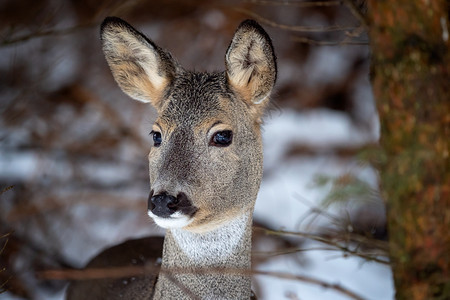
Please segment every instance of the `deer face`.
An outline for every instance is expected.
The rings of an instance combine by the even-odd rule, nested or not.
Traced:
[[[260,183],[262,172],[262,148],[259,127],[256,121],[251,117],[245,104],[236,98],[228,88],[224,74],[201,74],[187,73],[174,82],[173,90],[153,127],[154,146],[151,150],[149,156],[150,182],[152,190],[149,205],[149,213],[159,225],[170,228],[179,227],[199,228],[205,225],[210,229],[213,223],[219,225],[242,211],[252,209]]]
[[[276,77],[275,58],[270,40],[261,27],[253,21],[242,22],[235,34],[225,57],[227,71],[220,73],[197,73],[185,71],[165,52],[122,20],[109,17],[102,26],[103,50],[116,81],[125,93],[138,100],[151,103],[157,110],[159,115],[153,126],[151,134],[154,144],[149,154],[150,183],[151,187],[148,213],[158,225],[167,228],[182,228],[197,232],[208,231],[253,208],[262,176],[262,147],[260,129],[260,121]]]

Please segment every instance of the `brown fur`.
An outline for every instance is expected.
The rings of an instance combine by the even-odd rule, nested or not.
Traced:
[[[252,212],[261,181],[263,160],[260,121],[276,79],[276,62],[270,38],[255,21],[245,21],[239,26],[227,51],[225,59],[226,71],[218,73],[198,73],[184,70],[165,52],[125,22],[117,18],[107,18],[102,26],[102,40],[104,53],[115,79],[124,92],[134,99],[151,103],[159,113],[152,130],[162,133],[161,145],[150,150],[149,157],[150,183],[153,195],[164,193],[172,195],[185,194],[195,208],[195,214],[184,217],[189,218],[189,223],[178,229],[169,225],[164,244],[162,267],[169,272],[171,268],[227,268],[248,270],[250,266]],[[202,299],[250,299],[250,279],[247,275],[225,274],[160,274],[155,290],[155,299],[190,299],[193,294]],[[227,147],[210,146],[215,133],[225,130],[233,131],[233,142]],[[141,299],[147,299],[152,296],[145,294]]]

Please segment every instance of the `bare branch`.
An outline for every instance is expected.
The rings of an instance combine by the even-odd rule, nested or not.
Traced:
[[[378,258],[377,256],[385,256],[385,253],[361,253],[356,250],[353,250],[347,247],[342,246],[333,243],[331,247],[324,247],[302,248],[292,248],[278,251],[264,252],[252,252],[253,255],[258,256],[271,256],[269,257],[285,255],[302,252],[317,251],[333,251],[344,252],[341,254],[336,254],[336,257],[346,257],[350,255],[356,256],[364,259],[368,261],[371,261],[386,265],[390,265],[389,261]]]
[[[12,233],[10,232],[5,234],[4,233],[1,237],[0,235],[0,239],[1,239],[9,237]]]
[[[136,276],[146,274],[153,274],[158,275],[160,267],[149,265],[144,266],[131,266],[117,267],[99,268],[75,269],[53,270],[46,270],[37,272],[37,277],[45,280],[49,279],[54,280],[88,280],[112,278],[118,278]]]
[[[281,24],[270,20],[258,14],[247,9],[236,8],[234,9],[238,11],[248,15],[256,19],[260,22],[269,26],[295,32],[329,32],[340,31],[353,30],[357,27],[353,27],[331,26],[321,26],[323,27],[315,26],[296,26]]]
[[[337,6],[342,5],[342,1],[281,1],[259,0],[248,0],[244,2],[253,3],[258,5],[277,6],[286,6],[305,7],[309,7],[328,6]]]
[[[9,278],[4,281],[6,282],[1,283],[0,286],[0,294],[6,292],[7,290],[5,288],[6,285],[12,277],[11,275]],[[5,271],[5,269],[1,269],[3,270],[0,270],[0,272]]]
[[[316,46],[336,46],[351,45],[355,46],[362,45],[369,45],[369,41],[348,41],[345,39],[342,41],[333,42],[331,41],[319,41],[311,39],[304,37],[293,37],[292,39],[293,41],[311,45]]]
[[[2,254],[5,249],[7,245],[9,240],[9,235],[10,237],[11,233],[7,233],[0,236],[0,239],[6,238],[6,240],[4,244],[0,250],[0,255]],[[0,283],[0,294],[6,292],[6,291],[5,287],[7,283],[8,283],[11,278],[11,276],[4,281],[5,282]],[[4,272],[6,269],[7,268],[2,268],[1,270],[0,268],[0,273]],[[8,187],[11,188],[13,187]]]
[[[293,248],[287,248],[283,250],[273,251],[252,251],[252,255],[255,256],[273,257],[276,256],[287,255],[301,252],[305,252],[317,250],[322,251],[334,251],[336,250],[328,247],[319,247],[303,248],[299,248],[295,247]]]
[[[10,186],[9,186],[3,189],[0,193],[0,195],[8,191],[9,190],[13,189],[14,187],[14,185]],[[0,237],[1,238],[4,236]]]
[[[2,254],[5,249],[7,245],[9,240],[8,236],[11,234],[10,233],[6,234],[0,237],[1,240],[2,238],[6,237],[6,241],[5,242],[0,250],[0,254]]]
[[[366,30],[369,28],[368,23],[365,17],[358,9],[353,1],[349,0],[343,0],[343,1],[350,11]]]
[[[99,25],[96,23],[90,23],[86,24],[83,24],[69,28],[63,29],[58,29],[60,30],[54,29],[41,31],[33,32],[17,37],[6,37],[0,41],[0,47],[4,47],[23,42],[33,39],[42,37],[51,36],[57,36],[71,34],[80,30],[91,28]]]
[[[251,272],[255,275],[262,275],[280,278],[283,279],[300,281],[312,284],[321,286],[322,288],[331,289],[341,293],[353,299],[360,300],[364,300],[363,297],[338,284],[331,284],[321,280],[306,276],[302,275],[297,275],[286,273],[266,271],[261,271],[255,270]]]
[[[323,288],[330,289],[345,295],[352,299],[363,300],[364,298],[352,291],[338,284],[331,284],[322,280],[307,276],[280,272],[255,270],[211,268],[207,269],[184,269],[172,268],[170,269],[163,269],[159,270],[159,273],[167,274],[169,272],[173,274],[222,274],[224,273],[232,275],[258,275],[274,277],[289,280],[299,281],[320,286]],[[147,265],[145,266],[117,267],[111,268],[96,268],[81,270],[50,270],[42,271],[38,273],[39,278],[43,279],[66,280],[87,280],[107,278],[117,278],[135,276],[145,274],[157,274],[159,268],[152,265]]]
[[[278,230],[280,231],[271,230],[259,227],[253,227],[257,230],[260,230],[269,235],[289,235],[298,236],[310,239],[333,247],[333,249],[328,248],[326,249],[321,249],[319,250],[341,251],[345,253],[342,255],[348,255],[348,254],[360,257],[367,260],[372,261],[383,264],[390,265],[389,261],[378,258],[377,256],[383,256],[387,257],[387,247],[384,242],[377,241],[371,239],[370,242],[375,247],[379,249],[380,253],[376,253],[372,255],[368,254],[362,253],[356,249],[351,249],[347,246],[339,244],[339,240],[335,240],[319,235],[302,232],[297,232]],[[361,243],[366,242],[367,244],[367,239],[363,241],[360,236],[355,234],[351,234],[351,239],[356,240]],[[302,251],[307,251],[304,249],[299,249],[295,250],[291,249],[290,252],[280,253],[285,254]]]
[[[275,6],[292,6],[305,8],[312,7],[318,7],[322,6],[325,7],[334,6],[338,6],[344,4],[347,6],[350,11],[355,17],[362,25],[366,29],[368,29],[368,23],[364,15],[359,11],[354,2],[350,0],[330,1],[282,1],[260,0],[247,0],[248,3],[253,3],[258,5]]]

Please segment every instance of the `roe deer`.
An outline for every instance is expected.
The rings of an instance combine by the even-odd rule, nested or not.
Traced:
[[[276,79],[276,59],[270,38],[260,25],[251,20],[242,22],[235,33],[225,56],[226,71],[215,73],[190,72],[183,69],[170,55],[124,21],[114,17],[108,17],[101,26],[101,37],[104,53],[113,75],[121,89],[132,98],[153,105],[159,114],[151,132],[154,144],[148,156],[151,191],[148,202],[148,215],[160,226],[167,229],[161,254],[161,238],[151,238],[129,241],[105,251],[91,261],[87,267],[93,267],[129,264],[132,260],[150,264],[162,255],[161,271],[158,277],[151,275],[142,276],[133,280],[109,280],[81,281],[72,283],[67,292],[68,299],[251,299],[250,259],[252,215],[262,176],[263,160],[261,130],[261,119]],[[227,272],[227,270],[242,270],[242,272]]]

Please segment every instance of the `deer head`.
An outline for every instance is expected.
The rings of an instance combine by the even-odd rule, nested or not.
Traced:
[[[108,17],[102,25],[101,33],[103,50],[115,79],[123,91],[133,99],[152,104],[159,114],[151,131],[153,145],[148,156],[151,190],[148,203],[148,213],[159,226],[166,228],[181,228],[195,232],[205,232],[220,226],[244,212],[252,211],[262,177],[263,156],[260,128],[261,118],[268,103],[270,94],[276,79],[276,61],[270,38],[256,22],[249,20],[243,22],[238,28],[225,55],[226,71],[217,73],[203,73],[186,71],[165,51],[121,19]]]

